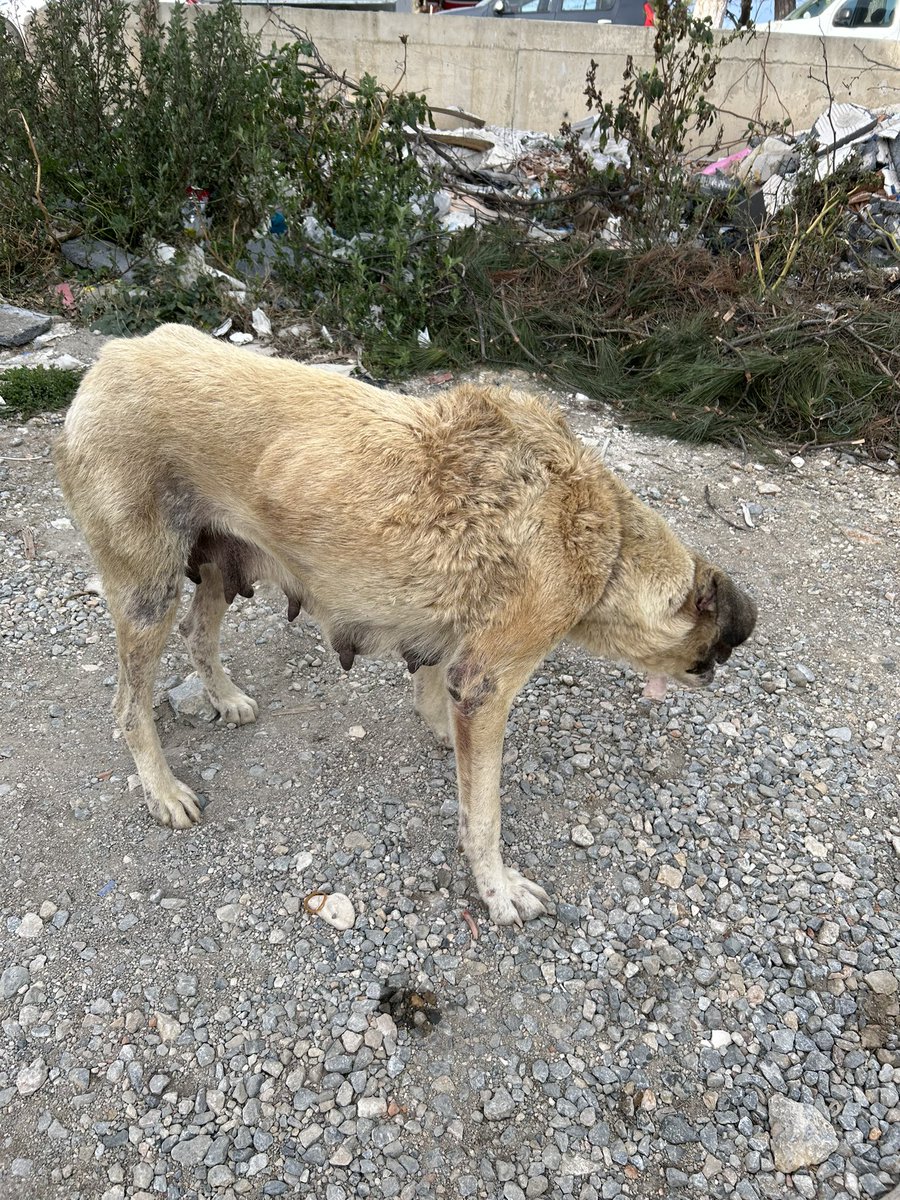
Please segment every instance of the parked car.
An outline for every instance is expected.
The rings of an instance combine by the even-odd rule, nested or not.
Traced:
[[[451,16],[498,17],[514,17],[553,21],[557,20],[645,26],[653,24],[653,12],[651,4],[642,0],[481,0],[471,7],[448,10],[441,15]]]
[[[784,18],[759,26],[762,31],[794,33],[810,36],[836,36],[875,40],[900,40],[900,6],[897,0],[806,0]]]
[[[14,38],[19,41],[24,41],[26,28],[35,12],[45,7],[47,0],[0,0],[0,34],[5,34]]]

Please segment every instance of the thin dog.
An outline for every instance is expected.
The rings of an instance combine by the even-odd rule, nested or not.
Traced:
[[[459,795],[459,838],[483,901],[497,924],[520,923],[541,913],[548,898],[541,887],[501,861],[499,778],[506,722],[512,700],[544,657],[564,638],[598,654],[695,687],[710,684],[715,670],[754,630],[756,605],[725,573],[683,545],[660,516],[644,505],[575,437],[558,410],[524,394],[464,384],[430,401],[385,391],[286,360],[256,356],[183,326],[167,325],[142,338],[111,340],[81,383],[55,451],[65,496],[98,565],[117,635],[120,670],[114,710],[137,766],[150,812],[162,823],[186,829],[200,818],[196,795],[171,773],[151,717],[155,671],[175,617],[185,574],[197,585],[181,627],[197,671],[222,719],[239,725],[257,719],[258,703],[238,689],[220,664],[219,637],[222,616],[236,595],[251,596],[255,581],[272,581],[286,592],[290,620],[303,608],[318,622],[348,671],[357,655],[403,658],[413,676],[415,707],[441,742],[455,748]]]

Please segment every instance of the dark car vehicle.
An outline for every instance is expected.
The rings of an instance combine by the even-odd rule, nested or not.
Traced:
[[[457,8],[445,11],[442,15],[486,17],[515,17],[554,21],[558,20],[645,26],[653,24],[653,7],[644,0],[481,0],[471,7]]]

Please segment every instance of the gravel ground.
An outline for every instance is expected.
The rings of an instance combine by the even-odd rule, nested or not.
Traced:
[[[282,596],[240,601],[226,623],[226,660],[262,705],[258,724],[233,730],[205,721],[202,704],[177,717],[166,695],[190,670],[174,637],[159,677],[158,726],[176,772],[210,802],[203,825],[185,834],[156,828],[128,780],[134,768],[110,718],[115,656],[112,629],[78,533],[69,525],[47,456],[56,421],[0,425],[0,788],[8,828],[0,846],[0,1196],[104,1200],[295,1195],[322,1198],[723,1197],[879,1198],[900,1179],[898,868],[900,864],[900,510],[897,479],[830,451],[780,468],[640,436],[575,401],[566,402],[578,428],[686,540],[728,565],[760,601],[760,628],[706,692],[678,692],[650,707],[634,674],[563,647],[528,685],[512,710],[504,763],[506,857],[546,885],[557,909],[520,932],[490,926],[456,852],[453,754],[436,746],[412,713],[410,683],[400,665],[359,662],[347,677],[311,625],[287,626]],[[355,927],[340,933],[304,909],[304,896],[317,888],[347,893],[357,910]]]

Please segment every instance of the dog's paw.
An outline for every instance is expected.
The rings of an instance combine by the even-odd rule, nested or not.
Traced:
[[[444,728],[438,728],[430,726],[431,731],[439,745],[447,749],[453,749],[454,745],[453,736],[449,726]]]
[[[499,881],[489,883],[481,889],[483,900],[488,908],[491,919],[499,925],[522,924],[546,911],[551,899],[542,887],[512,868],[504,867],[502,876]]]
[[[446,713],[446,704],[443,704],[440,716],[431,708],[417,704],[416,711],[436,740],[443,747],[452,749],[454,744],[452,728]]]
[[[197,796],[187,785],[174,778],[165,789],[159,789],[147,796],[147,802],[151,813],[160,824],[178,829],[187,829],[199,821],[201,816],[201,810]]]
[[[211,701],[219,713],[223,723],[231,723],[238,725],[253,723],[257,718],[259,708],[258,701],[235,688],[227,692],[210,696]]]

